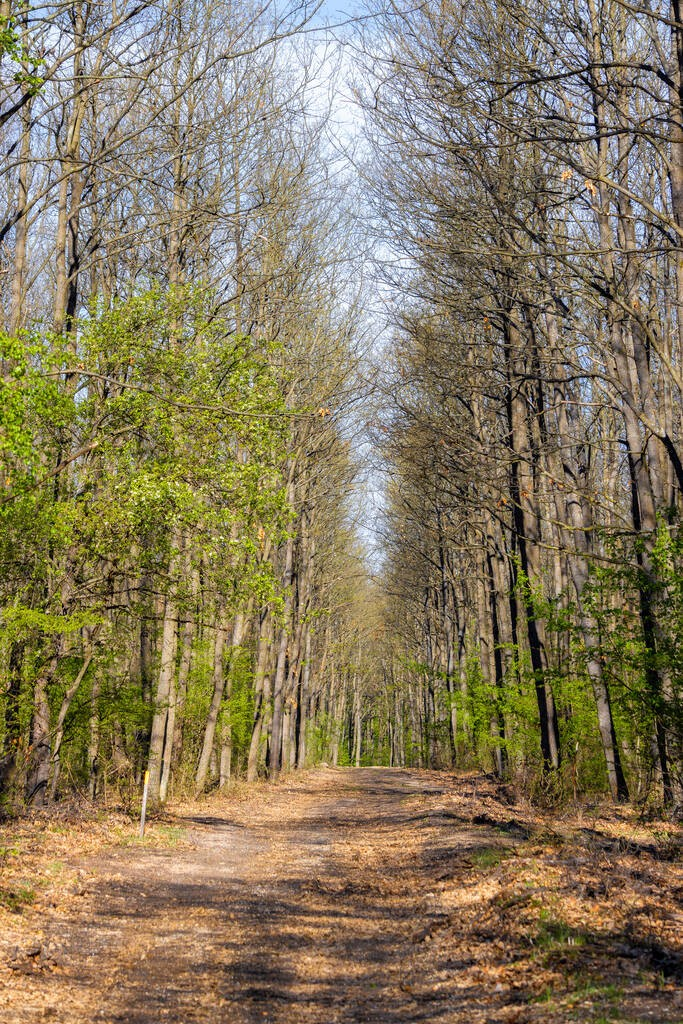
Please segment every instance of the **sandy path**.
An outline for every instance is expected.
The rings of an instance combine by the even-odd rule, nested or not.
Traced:
[[[46,968],[16,978],[20,990],[10,1012],[0,1008],[0,1024],[21,1024],[50,1018],[65,1024],[87,1021],[126,1022],[137,1024],[216,1022],[228,1024],[355,1024],[479,1020],[482,992],[457,988],[457,963],[429,956],[430,931],[451,914],[448,882],[463,855],[501,839],[485,826],[471,826],[445,811],[442,775],[386,769],[312,771],[269,790],[260,790],[241,803],[208,803],[206,815],[181,820],[190,840],[176,849],[151,850],[135,847],[84,863],[84,892],[76,911],[54,912],[41,943],[48,951]]]

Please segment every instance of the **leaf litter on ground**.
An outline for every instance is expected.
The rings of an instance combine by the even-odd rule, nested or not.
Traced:
[[[24,1023],[56,1014],[66,1024],[93,1019],[239,1023],[260,1015],[279,1024],[437,1020],[447,1022],[672,1022],[683,1022],[683,869],[680,828],[667,821],[641,821],[634,809],[596,805],[543,811],[482,774],[370,769],[328,770],[285,776],[277,785],[245,787],[197,802],[175,804],[137,841],[137,823],[122,811],[62,810],[6,822],[0,830],[0,1023]],[[170,990],[159,950],[170,942],[183,943]],[[92,963],[79,952],[86,940],[99,952]]]

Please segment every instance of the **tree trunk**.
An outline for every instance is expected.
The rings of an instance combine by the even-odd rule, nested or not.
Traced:
[[[358,675],[354,673],[352,682],[353,702],[354,741],[353,760],[355,766],[359,767],[361,763],[362,745],[362,711]]]
[[[306,764],[306,757],[307,729],[309,721],[310,695],[311,647],[311,632],[310,625],[307,621],[305,625],[304,656],[304,663],[302,667],[298,697],[298,709],[296,763],[296,768],[303,768]]]
[[[8,685],[5,694],[4,735],[4,752],[0,760],[0,796],[4,796],[14,784],[17,757],[22,739],[22,731],[20,715],[20,699],[23,667],[25,651],[25,641],[11,643],[8,670]]]
[[[269,608],[264,608],[261,612],[259,619],[259,635],[257,647],[257,661],[255,675],[255,698],[254,721],[248,757],[247,774],[247,782],[255,781],[258,776],[264,725],[267,727],[270,708],[270,675],[271,669],[270,662],[272,639],[272,626]]]
[[[92,647],[87,645],[83,663],[72,683],[67,689],[63,698],[53,732],[52,753],[52,768],[50,786],[50,800],[55,801],[58,786],[60,770],[60,753],[63,736],[64,723],[72,702],[91,663],[93,655]]]
[[[278,774],[282,763],[281,755],[285,693],[285,683],[291,622],[293,598],[292,590],[293,574],[294,539],[291,533],[286,542],[283,576],[284,603],[283,612],[283,625],[281,629],[273,685],[273,704],[270,755],[269,774],[275,778]]]
[[[178,548],[180,544],[180,537],[175,533],[172,544],[173,548],[169,563],[169,592],[166,600],[163,620],[160,667],[158,677],[148,759],[149,781],[148,799],[151,807],[157,806],[160,802],[162,761],[169,707],[175,675],[178,637],[177,576],[179,565]]]
[[[540,530],[540,515],[534,501],[534,474],[530,471],[535,457],[528,429],[526,400],[523,382],[527,375],[523,357],[524,348],[514,316],[510,311],[504,323],[507,375],[507,410],[511,461],[510,470],[510,491],[513,507],[514,530],[523,582],[524,610],[539,718],[543,765],[546,772],[557,769],[560,763],[559,732],[553,696],[546,672],[542,625],[537,619],[533,588],[540,585],[541,576],[539,560]]]
[[[99,696],[100,690],[100,678],[97,669],[93,676],[91,695],[91,703],[89,729],[88,760],[88,788],[90,799],[94,801],[98,794],[99,768],[100,722]]]
[[[26,788],[26,799],[29,804],[36,807],[43,807],[47,803],[48,793],[48,785],[51,763],[50,736],[51,738],[50,710],[48,696],[49,687],[56,673],[60,658],[61,641],[57,641],[56,650],[49,662],[45,664],[39,673],[34,685],[34,704],[31,731],[31,750]]]
[[[166,802],[169,788],[172,769],[174,762],[177,758],[182,738],[180,723],[180,716],[187,692],[187,687],[192,660],[192,648],[195,630],[195,621],[193,613],[188,614],[182,630],[180,657],[176,681],[172,681],[169,697],[169,704],[162,761],[162,768],[160,784],[160,799],[162,803]],[[193,595],[196,597],[199,582],[197,574],[193,574]]]
[[[226,698],[223,709],[221,749],[219,771],[219,784],[222,789],[229,781],[232,773],[232,761],[233,743],[230,700],[232,693],[232,664],[236,653],[243,643],[247,625],[252,612],[254,598],[250,598],[246,611],[238,613],[235,617],[231,640],[231,646],[227,674],[225,694]]]
[[[205,788],[209,771],[214,744],[216,730],[226,679],[225,650],[228,625],[223,612],[217,610],[216,619],[213,664],[213,692],[204,732],[203,743],[195,779],[195,795],[200,794]]]

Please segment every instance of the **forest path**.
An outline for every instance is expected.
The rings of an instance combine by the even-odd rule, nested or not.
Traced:
[[[574,842],[542,848],[519,822],[524,810],[507,805],[505,795],[483,776],[380,768],[322,769],[287,776],[279,784],[240,788],[226,798],[215,797],[168,816],[180,839],[175,847],[120,846],[67,865],[78,885],[69,898],[31,907],[21,919],[25,943],[0,978],[0,1024],[123,1022],[127,1024],[404,1024],[474,1024],[612,1020],[683,1021],[683,1003],[675,1002],[683,971],[677,940],[675,893],[681,891],[681,870],[656,858],[645,844],[622,854],[619,842],[591,829],[580,860]],[[616,869],[628,883],[621,897],[629,917],[616,919],[610,890]],[[654,944],[650,923],[658,917],[669,928],[664,940]],[[577,923],[571,926],[555,916],[565,904]]]
[[[87,888],[76,915],[51,921],[45,937],[57,969],[30,976],[31,992],[22,1010],[15,1007],[10,1018],[0,1010],[2,1024],[50,1018],[68,1024],[89,1020],[154,1024],[164,1021],[239,1024],[315,1024],[459,1020],[464,999],[469,1020],[476,1020],[476,1002],[452,986],[457,965],[428,958],[427,975],[417,961],[432,928],[451,912],[443,885],[457,859],[501,839],[490,828],[458,822],[443,807],[442,795],[454,779],[436,773],[371,768],[311,771],[270,789],[261,788],[239,803],[210,801],[206,814],[177,820],[188,832],[189,845],[151,851],[139,846],[85,862]]]

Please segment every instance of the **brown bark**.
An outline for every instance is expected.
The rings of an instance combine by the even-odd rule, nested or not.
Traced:
[[[535,454],[529,433],[527,404],[524,387],[524,382],[527,376],[524,360],[524,347],[514,313],[510,311],[504,322],[507,382],[507,411],[510,451],[510,491],[513,508],[514,535],[520,567],[524,578],[522,590],[524,615],[539,715],[541,750],[545,771],[557,769],[560,763],[559,732],[552,691],[547,676],[543,627],[536,614],[533,589],[539,585],[542,578],[540,561],[541,519],[535,492]],[[511,294],[512,286],[508,282],[507,293]]]
[[[50,711],[48,695],[50,685],[55,676],[60,658],[61,641],[57,641],[55,652],[49,661],[44,664],[34,684],[34,701],[31,731],[31,742],[29,766],[26,784],[26,802],[32,806],[41,807],[47,803],[48,795],[48,786],[51,763],[51,734]]]
[[[259,634],[257,646],[257,657],[255,675],[255,698],[254,721],[248,757],[247,774],[247,781],[255,781],[258,776],[263,740],[269,723],[271,687],[271,654],[273,638],[273,630],[270,609],[263,608],[259,617]]]
[[[225,612],[219,609],[216,613],[213,661],[213,688],[212,697],[205,725],[202,747],[195,778],[195,793],[199,794],[204,790],[209,773],[214,744],[215,736],[226,679],[225,651],[227,634],[229,627]]]
[[[163,751],[170,702],[176,670],[176,662],[178,637],[177,574],[180,564],[178,547],[181,543],[180,535],[176,530],[172,542],[172,551],[169,563],[169,589],[165,604],[162,629],[161,652],[149,749],[148,767],[149,773],[149,800],[151,808],[159,804],[161,799],[160,793]]]
[[[232,694],[232,660],[244,641],[247,627],[253,609],[253,599],[250,599],[245,611],[237,614],[234,620],[231,641],[231,647],[226,674],[225,697],[221,727],[221,747],[219,769],[219,784],[221,788],[228,784],[232,774],[232,763],[233,743],[230,701]]]
[[[92,647],[88,645],[85,651],[83,663],[72,683],[68,686],[62,701],[53,732],[51,777],[50,784],[50,800],[55,800],[59,781],[60,769],[60,754],[65,720],[72,702],[90,666],[94,653]]]
[[[293,600],[294,556],[294,538],[291,533],[285,544],[284,564],[282,578],[284,595],[283,610],[283,624],[280,630],[277,657],[273,682],[273,701],[269,769],[269,774],[274,777],[279,773],[282,763],[282,743],[285,694],[285,684],[289,641],[291,633],[291,624]]]

